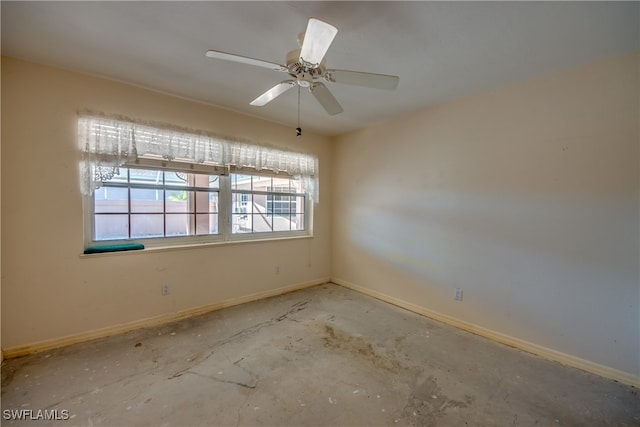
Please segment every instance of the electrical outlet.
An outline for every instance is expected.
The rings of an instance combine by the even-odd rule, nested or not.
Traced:
[[[463,297],[463,292],[461,288],[455,288],[455,292],[454,296],[455,300],[462,301]]]
[[[162,286],[161,292],[163,296],[169,295],[170,292],[169,285],[168,283],[164,283]]]

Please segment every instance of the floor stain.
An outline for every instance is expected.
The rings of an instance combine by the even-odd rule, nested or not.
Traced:
[[[325,348],[345,351],[351,354],[365,359],[377,367],[392,372],[400,372],[406,369],[397,361],[393,358],[380,355],[374,350],[371,344],[361,337],[354,336],[348,333],[329,325],[324,324],[324,330],[325,334],[323,338]]]
[[[12,366],[8,367],[3,367],[2,369],[1,382],[1,387],[3,393],[6,389],[12,382],[18,369],[17,369]]]
[[[16,377],[23,375],[26,369],[28,369],[31,364],[35,364],[44,358],[40,355],[30,355],[12,359],[10,364],[6,359],[2,364],[1,369],[0,391],[3,396],[6,390]]]
[[[264,328],[272,326],[287,319],[292,320],[293,315],[306,309],[311,299],[307,299],[293,304],[285,313],[243,329],[235,333],[208,346],[209,350],[207,354],[198,354],[197,357],[188,358],[187,362],[187,366],[173,373],[168,379],[176,378],[195,367],[206,361],[215,354],[218,349],[230,343],[243,340],[255,335]],[[156,360],[154,357],[153,361],[155,364]]]
[[[290,309],[285,313],[278,317],[274,319],[275,321],[279,322],[288,318],[293,314],[294,314],[303,310],[307,308],[307,306],[310,301],[311,300],[304,300],[306,301],[301,301],[292,305]]]
[[[206,378],[217,382],[235,385],[245,388],[251,389],[255,389],[257,386],[257,382],[246,383],[238,381],[221,379],[210,375],[206,375],[198,372],[187,371],[186,374],[189,374],[204,378]]]
[[[408,423],[417,426],[427,426],[438,425],[438,419],[445,415],[450,409],[457,408],[466,408],[475,401],[475,397],[467,395],[464,402],[448,398],[442,391],[437,382],[436,377],[430,376],[425,379],[417,378],[412,388],[403,411],[403,416]]]

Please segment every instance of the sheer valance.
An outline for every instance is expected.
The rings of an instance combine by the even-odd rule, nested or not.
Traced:
[[[102,182],[112,178],[120,166],[145,156],[160,156],[167,160],[203,164],[225,168],[234,167],[259,171],[268,170],[277,173],[284,173],[302,180],[306,190],[315,202],[319,200],[318,159],[312,155],[288,151],[212,134],[138,122],[132,120],[111,118],[92,114],[80,114],[78,121],[78,142],[81,155],[80,171],[81,177],[81,191],[85,194],[92,194],[94,190],[100,187]]]

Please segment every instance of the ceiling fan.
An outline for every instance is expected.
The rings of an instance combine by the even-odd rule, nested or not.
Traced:
[[[335,115],[344,111],[342,107],[321,80],[328,82],[354,85],[379,89],[394,90],[399,82],[399,77],[395,76],[355,71],[328,69],[324,58],[327,51],[338,31],[336,27],[315,18],[310,18],[305,33],[301,33],[298,37],[300,48],[290,51],[286,57],[286,66],[261,60],[214,50],[208,50],[205,55],[210,58],[219,59],[247,64],[270,69],[276,71],[287,73],[294,79],[284,80],[253,100],[249,105],[258,106],[264,106],[293,87],[308,88],[329,115]]]

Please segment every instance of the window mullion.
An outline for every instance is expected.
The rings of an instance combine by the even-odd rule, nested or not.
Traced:
[[[163,207],[163,236],[166,237],[167,235],[167,210],[166,201],[167,197],[166,190],[166,186],[165,171],[162,172],[163,187],[161,193],[162,193]]]
[[[223,240],[229,240],[232,233],[231,227],[232,221],[232,196],[230,175],[221,175],[219,183],[219,221],[220,233],[223,237]]]
[[[127,201],[128,207],[127,211],[128,219],[128,239],[131,239],[132,223],[132,213],[131,215],[132,210],[131,197],[132,197],[131,190],[131,184],[130,171],[131,170],[127,169]]]

